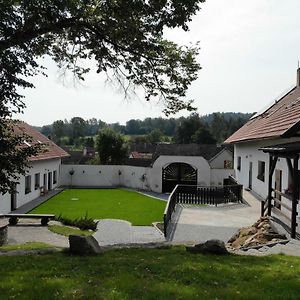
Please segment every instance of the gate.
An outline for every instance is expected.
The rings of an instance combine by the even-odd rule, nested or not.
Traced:
[[[197,169],[194,168],[190,165],[186,163],[172,163],[167,166],[168,167],[163,168],[162,175],[162,192],[164,193],[168,192],[172,192],[173,190],[177,184],[192,185],[196,185],[197,183]]]

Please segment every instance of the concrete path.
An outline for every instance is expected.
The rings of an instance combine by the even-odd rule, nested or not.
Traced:
[[[260,216],[260,203],[253,195],[246,191],[244,191],[244,197],[248,204],[233,204],[221,205],[217,207],[209,206],[200,206],[178,205],[173,218],[173,224],[170,225],[168,239],[173,243],[193,243],[202,242],[211,239],[219,239],[226,242],[239,228],[252,225]]]
[[[59,247],[69,247],[68,238],[64,236],[56,234],[48,230],[47,226],[41,226],[39,222],[37,224],[37,220],[33,219],[26,219],[26,223],[19,222],[16,226],[8,226],[8,244],[21,244],[29,242],[42,242],[51,245]]]
[[[150,226],[132,226],[130,222],[122,220],[104,219],[98,222],[97,228],[97,232],[93,235],[98,242],[100,246],[112,245],[123,244],[136,244],[151,243],[164,242],[165,240],[163,234],[159,230],[154,227]]]

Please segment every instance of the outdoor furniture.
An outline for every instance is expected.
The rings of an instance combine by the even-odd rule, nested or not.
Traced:
[[[52,221],[55,217],[55,215],[53,214],[6,214],[5,217],[9,218],[9,224],[12,225],[16,225],[18,222],[20,218],[34,218],[41,219],[41,225],[46,226],[51,218]]]

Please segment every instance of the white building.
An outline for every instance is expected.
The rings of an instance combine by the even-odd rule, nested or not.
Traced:
[[[27,171],[26,176],[21,176],[16,187],[16,193],[0,195],[0,213],[7,213],[35,199],[41,195],[41,193],[46,193],[59,185],[59,181],[61,160],[62,157],[68,156],[68,154],[54,143],[39,132],[27,124],[22,122],[17,125],[17,129],[32,137],[31,143],[38,143],[43,145],[43,150],[39,155],[29,158],[29,163],[30,167]],[[23,143],[30,148],[30,143],[26,141]]]
[[[300,142],[300,69],[297,69],[297,84],[281,97],[273,102],[270,106],[254,116],[241,128],[228,138],[224,143],[234,145],[234,162],[235,176],[238,182],[251,190],[264,199],[268,197],[268,179],[270,167],[269,163],[270,155],[258,149],[271,146],[285,144],[282,148],[287,147],[286,144],[292,145],[296,142]],[[272,187],[279,192],[275,192],[275,206],[284,213],[290,215],[290,213],[285,209],[284,204],[290,205],[291,201],[286,199],[285,195],[291,194],[293,188],[292,175],[289,171],[288,164],[285,156],[278,158],[272,178]],[[299,154],[300,152],[300,143],[299,144]],[[282,205],[279,204],[282,200]]]

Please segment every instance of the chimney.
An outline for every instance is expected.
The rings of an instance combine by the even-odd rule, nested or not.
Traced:
[[[300,87],[300,69],[298,66],[297,73],[297,87]]]

